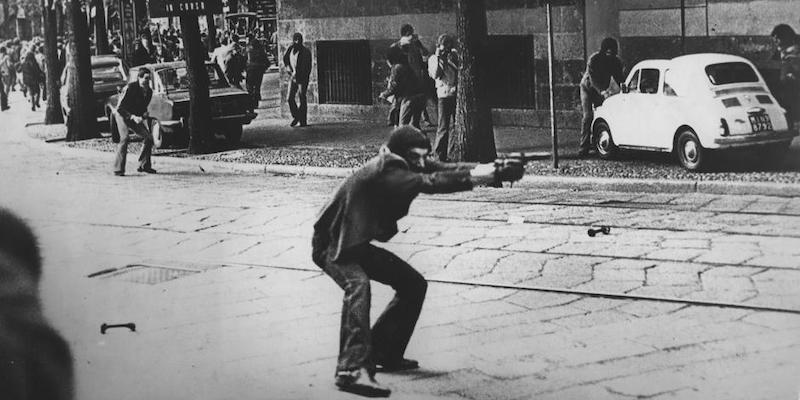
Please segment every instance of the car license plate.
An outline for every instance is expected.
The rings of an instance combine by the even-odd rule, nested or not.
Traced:
[[[766,131],[771,131],[772,129],[771,121],[768,115],[761,113],[757,114],[753,114],[749,115],[749,118],[751,125],[753,133],[756,133]]]

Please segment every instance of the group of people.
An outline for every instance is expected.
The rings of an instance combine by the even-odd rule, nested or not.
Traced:
[[[437,132],[433,147],[434,154],[440,161],[447,161],[449,136],[455,115],[457,80],[460,63],[458,54],[455,48],[456,43],[453,36],[446,34],[440,35],[437,40],[435,53],[431,54],[421,42],[410,24],[404,24],[400,30],[400,39],[392,44],[387,51],[387,62],[391,69],[386,90],[380,94],[381,98],[391,102],[392,106],[389,112],[389,124],[395,126],[409,124],[419,129],[422,119],[430,126],[434,125],[430,120],[427,107],[429,99],[436,98],[438,115]]]
[[[221,37],[221,45],[215,49],[211,57],[220,67],[229,83],[236,87],[241,88],[244,81],[244,87],[252,98],[255,107],[261,99],[261,87],[263,76],[270,64],[267,50],[260,39],[253,33],[247,34],[242,41],[238,34],[233,33],[230,36],[226,35]]]
[[[44,44],[39,36],[30,41],[23,42],[16,38],[0,44],[0,112],[9,109],[8,98],[9,93],[18,89],[26,96],[33,111],[41,106],[41,100],[47,100],[45,66]],[[59,60],[58,66],[62,69],[64,65],[63,55]],[[64,53],[59,49],[60,54]]]

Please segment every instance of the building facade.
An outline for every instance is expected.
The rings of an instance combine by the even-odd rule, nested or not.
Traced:
[[[609,35],[620,41],[620,55],[628,68],[646,58],[670,58],[682,54],[705,52],[722,52],[745,56],[761,68],[768,80],[774,79],[769,60],[774,50],[769,34],[775,24],[786,23],[800,31],[800,0],[560,0],[553,10],[555,77],[554,88],[557,116],[562,126],[578,127],[580,119],[579,85],[587,57],[599,48],[600,41]],[[385,88],[389,70],[386,60],[386,52],[390,44],[398,39],[400,26],[405,23],[411,24],[425,46],[433,52],[438,34],[446,33],[455,34],[454,0],[416,0],[394,1],[364,0],[280,0],[278,4],[278,28],[280,55],[290,46],[293,32],[301,32],[312,54],[313,63],[309,93],[309,113],[313,116],[360,118],[378,121],[384,120],[389,106],[377,97]],[[490,102],[496,124],[546,126],[549,122],[549,96],[546,11],[538,0],[486,0],[489,41],[487,56],[489,66]],[[282,95],[285,100],[288,83],[282,76]],[[282,112],[289,113],[284,101]]]

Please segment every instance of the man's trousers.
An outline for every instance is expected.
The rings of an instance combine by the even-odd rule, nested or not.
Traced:
[[[427,282],[419,273],[403,260],[388,251],[370,244],[365,244],[347,251],[337,260],[332,260],[326,244],[315,235],[313,246],[313,258],[316,264],[344,290],[340,335],[340,348],[337,371],[352,371],[363,367],[374,373],[376,362],[381,364],[394,362],[402,359],[420,313],[427,288]],[[371,289],[370,280],[374,280],[392,287],[397,293],[370,330]]]
[[[120,137],[120,141],[117,147],[114,165],[114,171],[124,173],[126,164],[127,150],[130,141],[131,129],[138,135],[144,138],[142,149],[138,159],[139,163],[139,168],[146,169],[151,169],[151,153],[154,142],[148,128],[144,124],[148,121],[146,120],[139,124],[129,123],[117,113],[114,112]]]

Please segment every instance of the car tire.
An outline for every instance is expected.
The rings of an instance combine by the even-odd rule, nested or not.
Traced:
[[[675,144],[675,151],[679,161],[684,168],[691,171],[699,171],[706,167],[709,155],[707,150],[703,148],[696,134],[690,129],[683,129],[677,136]]]
[[[239,123],[235,124],[226,125],[224,129],[225,129],[224,135],[229,146],[235,146],[239,144],[241,139],[243,130],[243,126]]]
[[[162,148],[162,146],[166,144],[164,138],[163,134],[163,130],[159,121],[153,118],[150,123],[150,133],[153,140],[153,148]]]
[[[596,126],[594,132],[594,137],[595,147],[600,158],[605,159],[612,159],[616,157],[618,149],[613,140],[613,138],[607,123],[603,122],[599,122]]]

